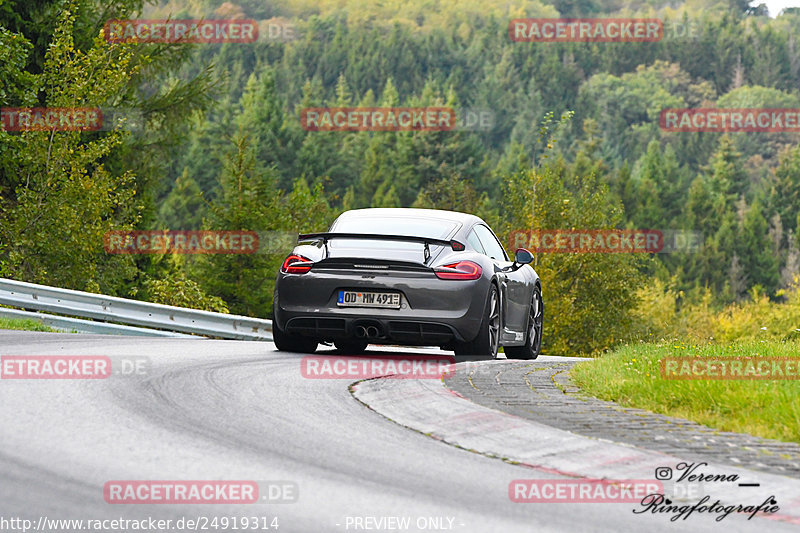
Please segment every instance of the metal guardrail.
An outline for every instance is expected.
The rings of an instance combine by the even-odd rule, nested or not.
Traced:
[[[0,304],[23,309],[41,311],[75,317],[88,318],[99,321],[230,339],[243,340],[272,340],[272,322],[269,320],[176,307],[41,285],[0,278]]]
[[[68,332],[73,332],[93,334],[105,334],[130,336],[196,338],[189,334],[109,323],[54,315],[50,314],[0,307],[0,318],[23,320],[33,320],[53,329]]]

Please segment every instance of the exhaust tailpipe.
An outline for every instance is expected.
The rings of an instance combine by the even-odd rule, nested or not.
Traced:
[[[362,326],[357,326],[355,332],[356,337],[362,338],[368,336],[368,334],[367,329]]]
[[[370,338],[375,338],[379,336],[379,330],[374,326],[370,326],[366,328],[366,336]]]

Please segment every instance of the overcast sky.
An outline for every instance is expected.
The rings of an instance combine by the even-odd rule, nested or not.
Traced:
[[[787,7],[800,7],[800,0],[753,0],[750,5],[756,6],[762,3],[767,4],[771,17],[775,17],[779,14],[781,10]]]

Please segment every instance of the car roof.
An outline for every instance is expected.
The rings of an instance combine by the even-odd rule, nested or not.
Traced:
[[[465,226],[473,224],[477,222],[483,222],[482,219],[474,215],[453,211],[430,209],[408,208],[367,208],[347,211],[341,214],[338,218],[348,218],[389,217],[397,217],[401,216],[423,218],[435,218],[458,222]]]

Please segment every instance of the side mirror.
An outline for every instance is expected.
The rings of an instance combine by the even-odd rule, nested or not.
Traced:
[[[526,249],[520,248],[515,251],[515,263],[522,265],[531,263],[534,258],[532,253]]]

